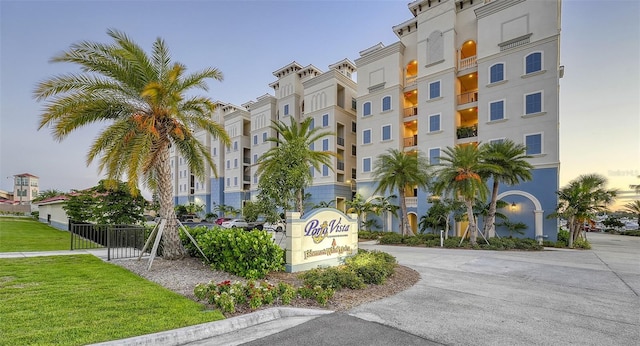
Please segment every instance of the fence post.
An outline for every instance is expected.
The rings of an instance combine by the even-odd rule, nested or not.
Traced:
[[[71,233],[70,238],[70,250],[74,250],[74,226],[71,222],[70,219],[68,224],[69,232]]]
[[[107,260],[110,261],[111,237],[112,226],[107,226],[107,230],[106,234],[107,238],[106,240],[107,246]]]

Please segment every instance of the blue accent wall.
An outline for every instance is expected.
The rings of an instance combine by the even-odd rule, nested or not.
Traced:
[[[308,193],[310,194],[310,198],[305,202],[305,213],[310,211],[311,207],[320,203],[321,202],[325,202],[334,201],[331,207],[336,207],[336,203],[335,201],[337,197],[342,197],[346,201],[351,199],[352,194],[350,186],[341,184],[336,184],[332,185],[312,186],[305,189],[305,194]]]
[[[234,208],[241,209],[242,205],[242,197],[243,193],[241,192],[225,192],[224,195],[224,200],[226,205],[234,207]]]
[[[211,209],[215,205],[225,204],[224,195],[224,180],[223,176],[218,178],[212,178],[210,181],[211,190],[210,199]]]

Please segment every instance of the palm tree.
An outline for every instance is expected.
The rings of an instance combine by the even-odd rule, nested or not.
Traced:
[[[406,236],[412,236],[414,235],[410,228],[406,203],[405,192],[406,188],[415,186],[426,189],[429,178],[428,172],[430,168],[427,158],[419,151],[409,153],[395,149],[388,149],[386,153],[382,154],[377,157],[377,165],[372,174],[378,185],[374,193],[389,191],[390,194],[397,190],[400,203],[401,217],[400,223],[401,229],[401,233]]]
[[[573,247],[573,242],[580,234],[579,229],[582,224],[592,218],[599,212],[606,211],[608,205],[612,203],[616,194],[616,190],[606,190],[607,179],[601,175],[595,174],[588,174],[579,176],[557,192],[559,201],[556,212],[550,215],[550,217],[561,217],[567,220],[570,234],[568,247]]]
[[[329,151],[316,151],[312,149],[313,143],[334,134],[328,131],[322,131],[320,127],[315,128],[311,127],[312,118],[307,118],[301,122],[292,121],[290,125],[281,121],[272,123],[271,128],[277,132],[277,136],[266,139],[276,145],[261,156],[258,161],[259,168],[257,172],[260,176],[259,187],[273,197],[289,199],[294,199],[296,208],[301,215],[304,213],[304,190],[312,181],[310,167],[320,171],[321,165],[325,165],[332,169],[331,158],[338,155]]]
[[[335,203],[335,200],[332,200],[328,201],[321,201],[318,203],[312,206],[311,209],[326,208],[334,208],[333,204]]]
[[[396,205],[391,203],[391,199],[395,199],[398,197],[395,195],[385,196],[387,197],[380,196],[374,197],[374,202],[373,207],[378,215],[382,215],[383,219],[383,230],[387,231],[388,229],[387,221],[388,217],[388,213],[396,217],[398,216],[397,212],[400,207]]]
[[[640,228],[640,200],[635,200],[635,201],[627,203],[624,206],[624,210],[631,213],[635,214],[637,217],[637,222],[639,230]]]
[[[34,94],[37,100],[47,100],[38,128],[51,126],[54,138],[61,141],[74,130],[93,123],[107,123],[90,148],[87,159],[88,164],[99,158],[99,171],[106,170],[108,181],[116,181],[126,174],[130,189],[135,192],[140,179],[159,196],[160,216],[168,221],[163,236],[163,256],[167,259],[182,258],[185,253],[180,241],[173,206],[171,172],[169,150],[171,146],[184,158],[195,176],[204,179],[206,164],[215,171],[215,166],[205,145],[201,144],[194,135],[195,129],[201,129],[228,145],[230,140],[223,127],[210,118],[216,105],[209,98],[191,95],[193,89],[208,90],[206,79],[222,80],[222,73],[214,67],[190,74],[185,74],[186,68],[183,64],[171,62],[169,51],[162,39],[156,39],[150,56],[124,33],[110,29],[107,34],[113,39],[113,43],[107,44],[85,41],[74,44],[66,51],[52,58],[51,62],[67,62],[79,65],[82,72],[55,76],[38,84]]]
[[[363,198],[360,194],[356,194],[351,200],[344,202],[347,207],[347,213],[355,213],[357,216],[358,229],[363,228],[362,223],[366,222],[366,214],[373,211],[373,205],[369,202],[363,199]],[[361,224],[361,215],[364,219]]]
[[[526,147],[522,144],[517,144],[510,140],[504,140],[482,145],[480,148],[482,161],[492,165],[493,169],[483,173],[484,176],[493,180],[490,203],[488,213],[485,220],[483,232],[485,236],[492,237],[495,233],[495,221],[497,197],[500,183],[511,185],[516,185],[523,181],[528,181],[532,179],[531,171],[534,167],[526,160],[532,157],[526,154]]]
[[[640,184],[630,184],[629,187],[630,189],[634,190],[636,194],[640,193]],[[640,178],[640,174],[639,176],[636,177],[639,178]]]
[[[443,192],[447,193],[451,193],[457,198],[464,202],[466,207],[470,233],[470,242],[475,245],[477,242],[477,227],[474,216],[473,209],[473,204],[478,197],[485,201],[488,189],[480,174],[484,172],[488,172],[498,170],[494,165],[482,162],[479,149],[474,145],[458,145],[453,148],[449,147],[443,150],[443,154],[439,159],[444,162],[438,164],[442,167],[437,171],[437,180],[435,186],[435,191],[438,195]]]

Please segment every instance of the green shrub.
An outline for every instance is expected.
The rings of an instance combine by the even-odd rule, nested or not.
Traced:
[[[438,239],[431,239],[433,240],[428,240],[425,242],[425,246],[428,247],[439,247],[440,245],[440,240]]]
[[[574,248],[591,249],[591,245],[590,244],[587,240],[582,238],[578,238],[573,242],[573,246]]]
[[[622,235],[633,236],[640,236],[640,230],[631,230],[629,231],[625,231],[621,232]]]
[[[365,283],[378,285],[384,283],[387,277],[393,274],[397,262],[395,258],[390,254],[378,251],[372,251],[367,253],[362,253],[347,259],[346,262],[347,266],[353,270]]]
[[[406,237],[403,239],[403,243],[410,246],[416,246],[423,245],[425,244],[425,240],[421,237],[417,236],[412,236],[414,237]]]
[[[455,248],[459,247],[461,237],[451,237],[449,238],[444,240],[444,242],[443,246],[446,248]]]
[[[558,240],[558,242],[563,242],[565,247],[568,246],[570,234],[569,231],[565,230],[559,230],[557,238]]]
[[[543,246],[546,247],[554,247],[556,243],[552,241],[547,240],[543,240]]]
[[[203,256],[199,252],[196,247],[184,231],[180,230],[180,237],[181,241],[187,252],[191,257],[197,257],[201,258]],[[205,233],[210,232],[214,232],[220,229],[219,227],[215,227],[211,229],[205,226],[201,226],[191,227],[185,226],[190,235],[197,241],[198,237]]]
[[[515,244],[515,248],[521,250],[542,250],[543,246],[538,244],[538,242],[533,239],[527,238],[519,238],[521,239],[516,239]]]
[[[318,268],[310,270],[298,275],[298,278],[302,279],[305,285],[312,287],[319,286],[325,289],[329,288],[337,290],[341,289],[345,287],[352,289],[361,289],[365,287],[363,279],[356,274],[352,269],[345,266],[339,266],[341,267]]]
[[[386,232],[374,231],[364,231],[362,230],[358,232],[358,238],[361,239],[373,240],[377,239],[382,236]]]
[[[208,231],[198,232],[196,239],[204,253],[210,261],[213,268],[251,279],[262,278],[271,271],[279,271],[283,269],[284,263],[284,250],[274,243],[270,234],[265,231],[257,231],[247,232],[241,229],[233,228],[231,229],[216,229]]]
[[[401,244],[403,241],[403,237],[401,234],[392,232],[387,232],[382,235],[379,239],[379,243],[382,244]]]

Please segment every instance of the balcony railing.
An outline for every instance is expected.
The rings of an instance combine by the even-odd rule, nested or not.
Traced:
[[[337,137],[337,144],[340,146],[344,146],[345,139],[342,137]]]
[[[412,75],[414,76],[406,76],[405,79],[405,87],[412,86],[410,85],[415,85],[417,82],[417,75]]]
[[[478,129],[477,125],[472,125],[474,126],[458,127],[456,132],[458,140],[459,139],[461,139],[473,137],[477,137],[478,133]]]
[[[416,116],[418,113],[418,108],[416,107],[407,107],[409,108],[404,108],[404,117],[409,117]]]
[[[243,160],[244,164],[251,164],[251,159],[248,157],[244,157]]]
[[[246,182],[250,182],[251,180],[251,179],[249,175],[243,175],[243,181]]]
[[[477,65],[476,56],[471,56],[471,57],[460,59],[458,63],[458,70],[462,70],[474,67],[478,66]]]
[[[476,91],[470,91],[472,92],[468,92],[458,95],[458,105],[466,104],[468,103],[477,102],[478,100],[478,92]]]
[[[405,137],[404,140],[404,147],[412,147],[417,145],[417,135],[415,135],[411,137]]]
[[[405,197],[405,201],[406,205],[408,208],[413,207],[417,207],[417,197]]]
[[[337,161],[337,169],[341,171],[344,171],[344,165],[345,167],[344,161]]]

